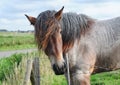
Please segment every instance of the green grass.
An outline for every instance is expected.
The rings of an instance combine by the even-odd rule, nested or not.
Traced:
[[[15,54],[9,57],[0,59],[0,80],[2,80],[6,77],[4,76],[7,75],[11,73],[13,68],[13,66],[16,62],[17,64],[20,63],[21,59],[23,54]]]
[[[35,48],[36,47],[34,39],[34,34],[30,33],[24,33],[10,32],[0,32],[0,51],[9,50],[13,50],[24,49]]]
[[[92,75],[91,78],[92,83],[90,84],[95,85],[120,85],[120,70],[115,71],[107,72],[106,72],[98,74]]]

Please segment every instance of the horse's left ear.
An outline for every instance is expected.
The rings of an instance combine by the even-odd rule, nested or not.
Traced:
[[[29,16],[25,14],[25,15],[32,25],[35,25],[36,21],[36,18],[31,16]]]
[[[62,16],[62,11],[63,13],[64,6],[55,14],[55,18],[58,20],[60,20]]]

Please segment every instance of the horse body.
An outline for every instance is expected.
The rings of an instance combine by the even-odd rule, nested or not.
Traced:
[[[89,73],[91,74],[103,72],[108,71],[115,70],[120,68],[120,22],[120,17],[118,17],[110,20],[104,20],[100,21],[96,20],[95,21],[92,26],[90,31],[81,37],[79,41],[76,41],[76,42],[71,50],[68,52],[70,65],[71,76],[73,76],[71,80],[74,80],[70,83],[77,82],[76,80],[78,79],[78,82],[82,76],[88,74],[88,80],[89,78]],[[90,85],[86,83],[85,85]],[[89,81],[85,81],[88,82],[89,84]],[[85,84],[80,84],[82,85],[84,85]],[[79,84],[75,84],[78,85],[80,85]],[[85,76],[85,78],[84,81],[86,78]]]
[[[44,48],[45,53],[48,55],[54,70],[55,74],[59,74],[57,75],[63,74],[67,75],[66,71],[65,62],[65,55],[68,54],[69,59],[70,73],[71,85],[90,85],[90,76],[91,74],[103,72],[108,71],[115,70],[120,68],[120,22],[120,17],[108,20],[101,20],[101,21],[93,19],[85,15],[81,14],[80,15],[73,13],[62,13],[63,7],[59,12],[53,11],[46,11],[40,14],[37,18],[31,17],[26,15],[33,26],[34,24],[35,30],[35,37],[38,44],[39,49],[41,49],[40,47]]]
[[[96,53],[96,65],[94,66],[103,67],[103,70],[102,68],[98,68],[97,67],[96,72],[99,72],[113,70],[120,68],[120,55],[119,57],[120,53],[120,22],[119,24],[120,20],[120,17],[116,17],[118,18],[110,19],[111,20],[98,21],[96,22],[93,28],[94,31],[90,34],[95,37],[93,39],[94,42],[92,42],[95,47]]]

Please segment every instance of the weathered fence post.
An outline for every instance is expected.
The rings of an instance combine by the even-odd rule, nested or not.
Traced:
[[[30,80],[30,76],[32,68],[32,62],[34,61],[30,60],[27,60],[26,70],[24,79],[23,84],[24,85],[29,85]]]
[[[30,77],[32,85],[40,85],[40,68],[39,70],[40,67],[39,62],[39,58],[37,57],[35,58],[34,58],[32,72],[31,73],[31,77]]]

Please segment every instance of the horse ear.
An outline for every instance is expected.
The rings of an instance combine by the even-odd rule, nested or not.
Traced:
[[[55,14],[55,18],[58,20],[60,20],[62,16],[62,11],[63,13],[64,6]]]
[[[25,15],[32,25],[35,25],[36,21],[36,18],[31,16],[29,16],[25,14]]]

